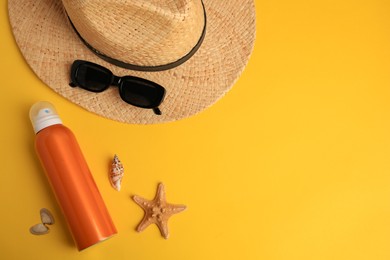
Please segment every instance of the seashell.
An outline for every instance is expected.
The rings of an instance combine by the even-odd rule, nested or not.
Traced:
[[[35,225],[30,228],[30,233],[34,234],[35,235],[41,235],[46,234],[49,232],[49,228],[45,225],[51,225],[55,223],[54,217],[53,216],[49,210],[45,208],[42,208],[40,211],[41,223],[39,223]]]
[[[51,225],[55,223],[55,222],[54,218],[49,210],[45,208],[42,208],[40,211],[41,220],[43,224],[46,224]]]
[[[118,191],[120,191],[121,187],[121,184],[124,173],[124,169],[122,164],[117,155],[114,155],[114,160],[113,158],[112,166],[110,172],[110,182],[113,188],[117,190]]]
[[[40,223],[35,225],[30,228],[30,232],[35,235],[43,235],[48,233],[49,232],[49,228],[42,223]]]

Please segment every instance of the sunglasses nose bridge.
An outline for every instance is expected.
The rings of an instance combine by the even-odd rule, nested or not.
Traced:
[[[122,78],[114,75],[113,76],[111,85],[118,86],[119,86],[121,79]]]

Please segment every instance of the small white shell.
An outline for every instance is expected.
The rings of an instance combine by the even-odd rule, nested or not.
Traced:
[[[118,191],[120,191],[121,187],[121,184],[124,173],[124,169],[122,164],[117,155],[114,155],[114,160],[113,158],[112,166],[110,172],[110,182],[113,188],[117,190]]]
[[[49,228],[42,223],[40,223],[35,225],[30,228],[30,232],[34,235],[43,235],[48,233],[49,232]]]
[[[43,235],[48,233],[49,231],[49,227],[48,229],[47,225],[53,225],[55,222],[54,218],[50,211],[48,209],[44,208],[43,207],[40,211],[41,223],[39,223],[35,225],[30,228],[30,232],[34,235]]]
[[[41,220],[43,224],[53,225],[55,222],[54,218],[50,211],[48,209],[44,208],[43,207],[40,211]]]

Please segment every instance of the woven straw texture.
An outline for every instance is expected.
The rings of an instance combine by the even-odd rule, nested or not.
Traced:
[[[120,58],[126,62],[138,65],[155,66],[174,61],[186,54],[196,44],[203,28],[203,9],[200,1],[179,0],[127,1],[67,1],[45,0],[8,0],[8,6],[10,23],[17,43],[28,64],[41,80],[56,92],[71,101],[90,111],[107,118],[126,123],[141,124],[149,124],[173,121],[194,115],[215,103],[233,86],[247,63],[254,46],[255,36],[255,10],[253,0],[234,0],[230,1],[210,0],[203,0],[207,18],[206,36],[199,50],[185,63],[169,70],[154,72],[145,72],[123,69],[102,60],[84,45],[72,28],[65,12],[65,6],[69,16],[84,39],[97,49],[114,58]],[[103,65],[119,76],[131,75],[146,78],[163,86],[167,89],[166,97],[160,107],[162,115],[155,115],[151,110],[134,107],[122,101],[117,88],[113,87],[101,93],[93,93],[77,88],[68,87],[70,67],[75,59],[83,59]],[[133,18],[142,20],[130,22],[125,19]]]

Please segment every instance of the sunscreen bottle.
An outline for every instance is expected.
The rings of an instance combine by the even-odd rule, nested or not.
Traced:
[[[117,233],[117,231],[114,225],[95,182],[74,135],[68,128],[63,125],[53,105],[48,102],[41,101],[33,105],[30,110],[30,118],[36,135],[35,144],[36,151],[43,167],[52,189],[64,215],[74,240],[79,251],[107,239]]]

